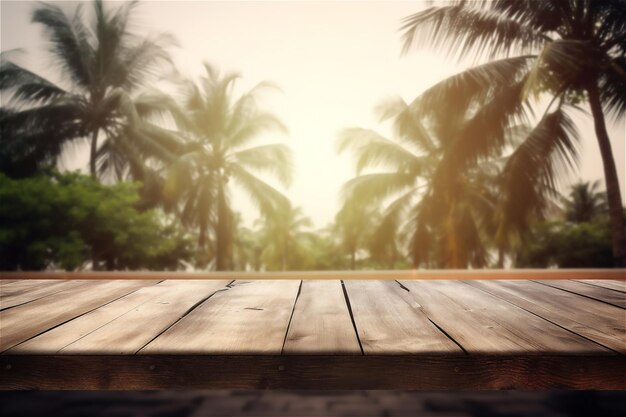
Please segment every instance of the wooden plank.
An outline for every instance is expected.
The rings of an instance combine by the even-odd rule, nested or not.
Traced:
[[[14,347],[7,352],[11,354],[55,354],[66,348],[71,349],[69,345],[95,332],[94,338],[106,327],[108,333],[113,329],[119,329],[119,334],[109,334],[109,339],[102,342],[100,348],[93,346],[84,346],[85,351],[90,350],[108,352],[131,344],[133,338],[139,338],[145,333],[152,331],[157,323],[163,322],[166,317],[172,317],[179,308],[179,304],[169,304],[173,295],[178,302],[178,286],[195,293],[200,297],[206,295],[206,286],[220,288],[226,285],[229,281],[165,281],[156,285],[142,288],[29,340]],[[160,311],[153,317],[141,319],[149,308],[144,305],[149,302],[156,302],[164,311]],[[172,306],[174,310],[171,314],[167,311],[167,306]],[[189,307],[193,305],[191,299]],[[155,331],[153,335],[159,334]]]
[[[610,289],[624,293],[626,293],[626,280],[576,280],[591,285],[599,286],[605,288]]]
[[[340,281],[320,281],[304,280],[302,284],[296,303],[283,350],[283,354],[361,354],[361,350],[345,299],[343,289]]]
[[[0,389],[86,390],[209,389],[392,389],[423,390],[509,389],[542,390],[550,389],[621,390],[626,389],[626,357],[619,355],[606,356],[502,355],[451,355],[322,356],[316,355],[259,356],[239,355],[230,356],[190,355],[116,355],[0,356]]]
[[[73,342],[87,335],[110,322],[120,316],[148,301],[152,295],[155,295],[156,289],[160,284],[150,287],[145,287],[138,290],[71,320],[61,326],[55,327],[35,337],[17,345],[7,351],[6,354],[55,354]]]
[[[301,281],[258,281],[241,284],[236,283],[226,291],[219,292],[195,309],[139,352],[145,354],[156,353],[251,354],[280,354]]]
[[[82,338],[63,348],[59,353],[64,354],[134,354],[191,310],[195,305],[202,302],[210,297],[217,291],[225,289],[229,281],[216,281],[174,282],[170,281],[157,286],[148,300]]]
[[[45,279],[26,279],[22,280],[18,280],[9,282],[4,285],[0,288],[0,297],[2,298],[19,295],[43,286],[47,285],[52,285],[63,282],[68,282],[68,280],[62,279],[53,279],[49,280]]]
[[[49,296],[74,287],[79,287],[85,285],[91,281],[83,280],[61,280],[57,281],[39,280],[37,281],[20,281],[4,286],[0,290],[0,310],[4,310],[8,308],[27,303],[44,297]]]
[[[411,300],[407,300],[403,293],[407,293],[396,282],[388,281],[345,281],[345,285],[358,334],[365,354],[388,354],[437,352],[442,353],[462,353],[461,349],[432,324],[421,310],[419,305]]]
[[[612,353],[611,351],[559,327],[514,305],[469,285],[455,281],[404,281],[403,284],[410,290],[410,294],[422,307],[430,319],[436,323],[470,354],[492,354],[533,353],[537,354],[554,353],[566,354],[585,353]]]
[[[576,281],[536,281],[542,284],[574,293],[579,295],[584,296],[622,308],[626,308],[626,293],[621,292],[598,286],[588,284]]]
[[[41,299],[0,312],[0,353],[39,334],[100,306],[116,299],[147,285],[155,285],[154,281],[106,281],[102,282],[94,282],[87,285],[73,288]]]
[[[507,281],[497,282],[477,281],[469,284],[474,287],[479,288],[555,323],[577,334],[584,336],[620,353],[626,353],[626,311],[620,308],[533,282],[517,282]]]
[[[388,270],[338,271],[275,271],[253,272],[227,271],[191,272],[144,272],[128,271],[110,272],[94,271],[72,272],[0,272],[1,279],[54,279],[137,280],[141,279],[152,280],[289,280],[297,279],[316,280],[476,280],[499,280],[560,279],[623,280],[626,275],[626,269],[525,269],[503,270],[469,270],[465,269],[457,270],[449,269],[445,270]]]

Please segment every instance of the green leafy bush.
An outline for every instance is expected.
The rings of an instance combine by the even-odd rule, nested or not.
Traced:
[[[89,177],[76,173],[60,173],[53,171],[24,179],[11,179],[0,173],[0,270],[24,270],[57,269],[76,270],[87,266],[91,262],[95,269],[178,269],[192,254],[191,243],[176,227],[166,225],[155,210],[141,211],[137,209],[139,184],[122,182],[112,185],[104,185]]]

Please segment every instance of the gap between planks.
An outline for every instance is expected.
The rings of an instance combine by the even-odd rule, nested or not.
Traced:
[[[0,352],[5,351],[61,326],[143,288],[158,284],[158,282],[137,281],[119,282],[105,281],[103,282],[90,282],[88,286],[73,287],[64,291],[41,298],[32,302],[4,310],[0,314]],[[60,306],[61,301],[80,294],[86,287],[98,291],[97,296],[66,308]],[[49,310],[62,308],[54,314]]]
[[[551,296],[551,304],[546,303],[541,299],[533,298],[531,302],[526,298],[534,288],[508,288],[507,285],[514,285],[518,287],[525,284],[512,281],[505,281],[497,283],[483,281],[465,282],[464,284],[477,289],[525,311],[537,317],[614,353],[626,355],[625,322],[617,320],[614,326],[606,325],[609,328],[592,329],[589,323],[580,323],[580,317],[575,316],[576,312],[569,312],[567,317],[562,317],[560,310],[564,308],[570,309],[571,306],[560,303],[561,308],[551,311],[554,301]],[[554,295],[560,293],[571,294],[568,299],[573,302],[580,296],[578,303],[583,303],[583,320],[588,321],[591,308],[606,305],[606,309],[614,309],[615,313],[622,311],[620,307],[578,294],[548,285],[543,285],[552,291]],[[607,317],[612,318],[607,314],[602,314],[599,325],[604,325]],[[617,340],[609,334],[610,330],[621,332]],[[541,286],[541,283],[526,280],[526,284]]]

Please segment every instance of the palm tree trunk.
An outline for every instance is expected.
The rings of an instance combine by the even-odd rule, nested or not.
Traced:
[[[505,258],[504,254],[504,250],[502,247],[498,247],[498,253],[497,268],[502,269],[504,268],[504,258]]]
[[[283,247],[283,253],[281,259],[281,267],[282,271],[286,271],[287,270],[288,260],[288,246],[286,242]]]
[[[224,188],[224,182],[220,179],[220,183],[217,196],[218,212],[216,236],[216,270],[222,271],[231,269],[232,239],[232,232],[231,215],[226,196],[226,192]]]
[[[95,248],[92,248],[91,255],[92,267],[90,268],[94,271],[100,270],[99,269],[99,259],[97,251]]]
[[[92,132],[91,142],[90,147],[90,162],[89,160],[90,167],[90,171],[91,177],[95,179],[97,176],[96,167],[96,163],[98,143],[98,137],[99,129],[97,126]]]
[[[602,158],[609,206],[609,210],[612,232],[613,263],[615,267],[623,267],[626,260],[626,229],[624,218],[620,187],[616,167],[606,126],[598,87],[596,81],[587,88],[589,96],[589,101],[594,121],[594,126]]]

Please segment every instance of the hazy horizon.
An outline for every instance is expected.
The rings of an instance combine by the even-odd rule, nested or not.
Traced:
[[[401,19],[424,8],[428,2],[167,2],[145,1],[139,6],[141,31],[172,33],[181,45],[171,53],[183,75],[198,76],[204,60],[227,72],[234,71],[242,75],[240,87],[247,88],[263,80],[273,81],[283,92],[268,94],[264,104],[278,115],[289,129],[289,138],[277,137],[290,146],[294,155],[295,176],[291,188],[286,191],[294,206],[301,206],[318,228],[332,221],[339,207],[339,192],[343,183],[355,175],[350,155],[336,155],[335,148],[337,134],[342,128],[359,127],[372,128],[386,134],[391,132],[379,124],[372,109],[382,100],[398,95],[410,101],[426,88],[465,67],[435,51],[416,50],[402,57],[399,29]],[[22,48],[27,53],[19,58],[28,68],[57,81],[59,74],[49,69],[44,58],[45,46],[40,29],[29,21],[34,1],[4,1],[0,2],[1,51]],[[603,179],[601,160],[590,117],[576,117],[581,132],[580,169],[566,181]],[[613,122],[607,118],[624,199],[625,121]],[[256,216],[256,211],[244,197],[235,194],[233,208],[243,213],[248,225]],[[87,149],[65,159],[67,169],[87,168]],[[70,9],[75,2],[65,2]]]

